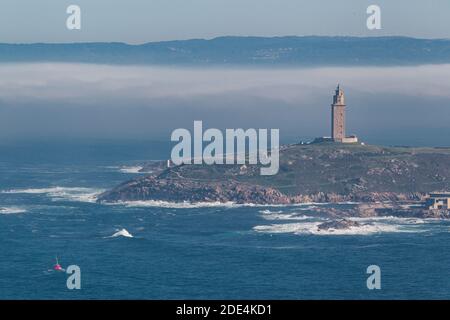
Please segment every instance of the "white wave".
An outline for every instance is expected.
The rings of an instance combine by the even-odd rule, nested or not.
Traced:
[[[265,215],[274,214],[280,214],[284,212],[282,211],[272,211],[267,209],[265,210],[261,210],[258,212]]]
[[[233,208],[246,207],[265,208],[280,207],[288,207],[292,205],[281,204],[279,205],[269,204],[241,203],[236,203],[231,201],[227,202],[191,202],[187,201],[179,202],[164,201],[158,200],[136,200],[134,201],[126,201],[108,202],[104,202],[104,204],[111,205],[124,205],[130,207],[157,207],[166,208],[185,209],[196,208],[219,207]]]
[[[275,234],[276,233],[291,233],[301,235],[301,234],[320,235],[370,235],[380,233],[407,232],[416,232],[418,231],[410,228],[405,228],[401,225],[388,224],[384,223],[374,223],[357,226],[353,226],[346,229],[336,229],[320,230],[318,226],[322,223],[320,222],[303,222],[301,223],[296,223],[276,224],[256,226],[252,229],[258,232]]]
[[[144,173],[139,171],[143,169],[143,167],[141,166],[125,166],[120,168],[120,172],[125,173]]]
[[[158,207],[165,208],[184,209],[195,208],[216,207],[232,207],[239,206],[232,202],[223,203],[221,202],[199,202],[195,203],[187,202],[172,202],[153,200],[147,200],[145,201],[121,201],[113,203],[112,204],[124,205],[128,207]]]
[[[159,207],[166,208],[187,209],[191,208],[214,207],[226,207],[233,208],[244,207],[267,208],[290,208],[295,207],[299,211],[304,211],[313,209],[319,206],[329,205],[350,204],[356,204],[353,202],[331,203],[318,203],[312,202],[304,203],[282,204],[268,204],[246,203],[236,203],[231,201],[227,202],[191,202],[187,201],[179,202],[156,200],[134,200],[132,201],[126,201],[104,202],[102,203],[106,205],[124,205],[130,207]]]
[[[11,214],[18,214],[27,212],[27,210],[22,208],[16,207],[0,207],[0,214],[6,215]]]
[[[280,211],[276,212],[272,212],[269,210],[268,210],[259,211],[262,213],[262,217],[266,220],[302,220],[313,219],[314,217],[296,213],[283,213]]]
[[[120,236],[129,238],[133,238],[133,235],[127,231],[127,230],[123,228],[124,229],[119,230],[113,234],[113,235],[109,237],[111,238],[120,237]]]
[[[318,206],[337,205],[356,205],[362,203],[360,202],[345,201],[343,202],[309,202],[295,203],[287,205],[285,206],[293,206],[297,207],[300,206],[300,207],[305,206],[317,207]]]
[[[158,207],[167,208],[186,209],[193,208],[216,207],[220,207],[235,208],[244,207],[267,208],[283,208],[305,206],[307,207],[303,208],[299,208],[296,210],[309,210],[315,207],[308,204],[268,204],[246,203],[236,203],[231,201],[227,202],[188,202],[190,201],[177,202],[157,200],[135,200],[133,201],[125,201],[107,202],[103,202],[103,204],[110,205],[124,205],[130,207]]]
[[[295,209],[301,211],[305,211],[312,210],[318,208],[318,206],[316,205],[307,205],[307,206],[299,208],[297,208]]]
[[[400,224],[424,224],[432,221],[437,219],[426,219],[410,217],[406,217],[386,216],[378,216],[380,217],[374,216],[376,217],[352,217],[351,220],[359,222],[374,222],[379,221],[390,222]]]
[[[105,190],[91,188],[77,187],[65,187],[55,186],[57,187],[43,188],[39,188],[17,189],[5,190],[1,193],[12,194],[45,194],[52,198],[52,200],[58,201],[63,200],[69,201],[90,202],[94,202],[97,200],[97,196]]]

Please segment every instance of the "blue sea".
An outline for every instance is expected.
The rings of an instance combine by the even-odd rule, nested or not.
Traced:
[[[146,160],[167,159],[171,151],[166,143],[150,141],[89,141],[35,142],[0,142],[0,299],[450,299],[450,225],[449,221],[393,218],[359,219],[362,226],[343,232],[318,232],[317,225],[326,219],[313,213],[314,206],[332,207],[331,204],[306,204],[295,206],[271,206],[202,204],[150,202],[133,202],[110,205],[95,203],[96,195],[126,180],[139,177],[138,168]],[[69,290],[66,285],[67,273],[51,271],[57,256],[62,267],[77,265],[81,271],[81,290]],[[375,264],[381,268],[381,290],[368,290],[366,268]],[[334,206],[353,206],[349,203]]]

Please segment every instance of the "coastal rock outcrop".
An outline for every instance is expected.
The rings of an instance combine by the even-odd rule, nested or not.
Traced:
[[[149,200],[176,202],[224,202],[263,204],[284,204],[316,202],[321,203],[352,202],[364,203],[407,202],[422,202],[429,192],[440,190],[450,190],[450,149],[442,148],[420,148],[386,147],[350,144],[322,143],[307,145],[288,145],[280,148],[280,170],[275,176],[263,176],[259,174],[260,165],[183,165],[167,167],[166,161],[155,161],[144,164],[143,169],[151,175],[126,182],[100,195],[97,201],[102,202]],[[424,215],[421,209],[405,211],[398,207],[386,208],[370,206],[348,214],[362,216],[381,215],[396,211],[411,214]],[[331,215],[336,215],[332,209],[328,209]]]
[[[240,204],[248,203],[267,204],[286,204],[290,203],[290,199],[279,191],[272,188],[253,185],[235,181],[212,181],[208,182],[182,179],[162,179],[153,176],[149,176],[128,182],[102,194],[97,198],[100,202],[104,201],[108,202],[127,201],[155,200],[173,202],[181,202],[185,201],[192,202],[232,202]]]

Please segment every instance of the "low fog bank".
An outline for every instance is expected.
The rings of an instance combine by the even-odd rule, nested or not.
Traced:
[[[204,127],[231,128],[279,128],[282,142],[292,142],[330,134],[330,104],[336,84],[340,83],[346,94],[348,122],[348,133],[360,136],[366,142],[393,145],[449,145],[450,127],[450,65],[410,67],[382,67],[287,69],[203,69],[136,67],[72,64],[3,64],[0,68],[0,139],[135,139],[168,140],[173,129],[182,127],[191,129],[195,120],[203,120]]]

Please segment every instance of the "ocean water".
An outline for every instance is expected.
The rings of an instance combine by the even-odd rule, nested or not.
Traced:
[[[138,177],[137,169],[144,159],[165,159],[170,152],[168,144],[155,142],[66,142],[42,143],[20,142],[0,143],[0,299],[362,299],[450,299],[450,225],[449,221],[393,218],[358,219],[362,226],[347,231],[319,232],[316,226],[327,219],[317,215],[311,210],[315,206],[333,206],[329,204],[307,204],[296,206],[241,206],[230,204],[178,204],[149,201],[108,205],[94,203],[98,193],[126,180]],[[56,255],[63,267],[78,265],[81,270],[81,290],[69,290],[66,286],[67,274],[51,271]],[[381,290],[368,290],[366,268],[375,264],[381,268]],[[335,206],[350,206],[354,204],[340,204]]]

